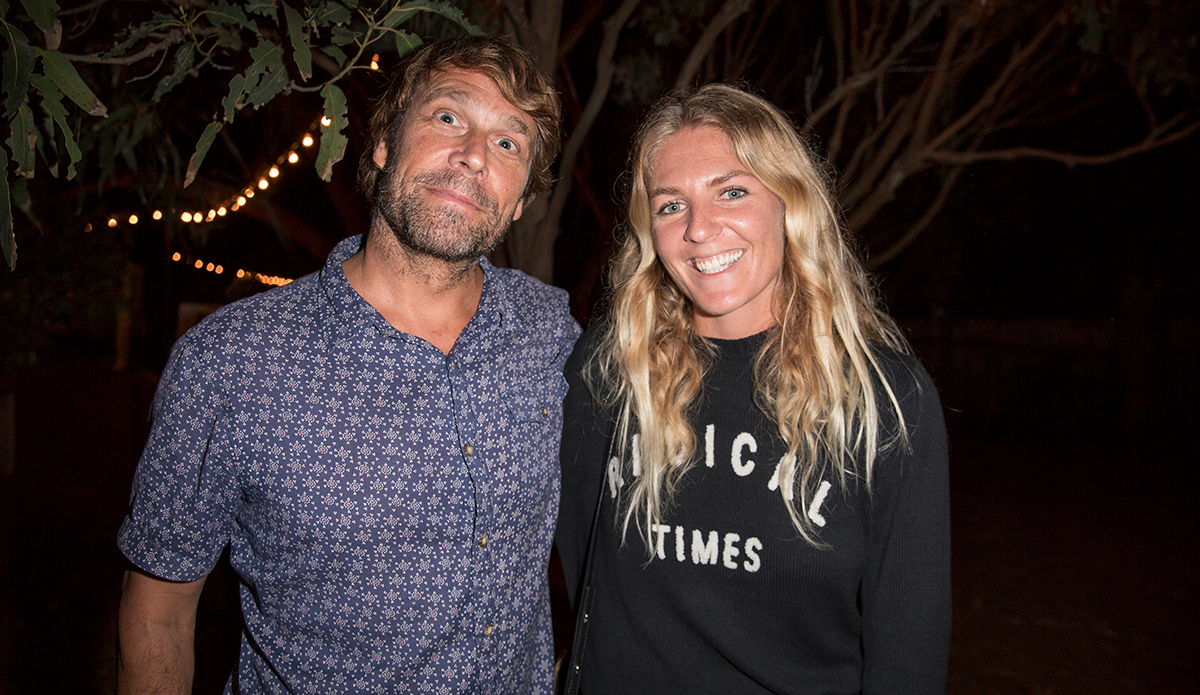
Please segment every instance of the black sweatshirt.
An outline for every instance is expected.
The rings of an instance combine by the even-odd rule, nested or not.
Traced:
[[[583,664],[582,691],[587,695],[642,693],[944,693],[950,629],[950,546],[947,444],[937,393],[924,369],[913,359],[882,347],[875,352],[900,402],[909,435],[909,448],[896,443],[877,456],[870,493],[859,479],[848,478],[846,490],[830,475],[820,481],[806,510],[822,548],[804,541],[793,525],[778,491],[777,464],[786,452],[774,426],[753,403],[752,360],[762,335],[734,341],[714,341],[720,356],[708,371],[695,421],[698,447],[694,465],[683,477],[648,550],[633,524],[624,545],[614,511],[613,486],[630,482],[607,478],[594,580],[596,588]],[[557,540],[572,601],[576,600],[595,502],[602,479],[612,419],[592,398],[579,372],[594,351],[596,329],[583,336],[566,366],[570,390],[565,402],[561,458],[563,483]],[[898,421],[879,384],[881,443],[895,437]]]

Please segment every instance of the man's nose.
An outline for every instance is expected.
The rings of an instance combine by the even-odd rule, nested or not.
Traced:
[[[487,170],[487,144],[485,135],[472,130],[462,136],[458,146],[452,153],[451,166],[463,168],[470,174],[476,175]]]

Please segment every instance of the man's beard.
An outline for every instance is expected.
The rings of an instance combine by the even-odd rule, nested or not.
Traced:
[[[503,220],[497,204],[477,182],[451,171],[419,173],[397,183],[391,162],[381,174],[385,176],[385,185],[377,186],[374,207],[387,223],[396,239],[410,250],[452,263],[474,260],[494,249],[504,236],[512,220]],[[425,185],[452,190],[469,199],[487,214],[484,219],[471,225],[462,209],[450,204],[431,206],[423,200],[421,190]]]

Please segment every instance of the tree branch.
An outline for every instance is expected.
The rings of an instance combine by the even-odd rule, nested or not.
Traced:
[[[552,253],[550,258],[533,257],[532,251],[545,243],[551,247],[559,232],[560,221],[573,181],[572,173],[580,150],[608,95],[615,70],[613,59],[620,33],[641,0],[623,0],[617,11],[603,22],[603,37],[597,57],[596,79],[587,103],[563,148],[559,166],[559,176],[549,202],[549,209],[525,244],[513,245],[515,265],[538,278],[548,281],[552,268]]]
[[[168,49],[183,42],[185,35],[181,30],[176,29],[169,32],[157,43],[149,45],[137,53],[124,56],[109,58],[104,58],[102,53],[81,55],[63,54],[70,62],[81,63],[111,65],[131,65],[155,54]]]
[[[962,172],[963,166],[956,166],[948,174],[935,198],[919,219],[912,225],[901,238],[877,255],[871,257],[868,261],[868,267],[873,269],[882,266],[897,256],[923,233],[942,210],[949,199],[949,195]]]
[[[1080,154],[1026,146],[984,151],[965,152],[943,151],[930,153],[925,157],[930,161],[945,164],[963,165],[989,161],[1011,161],[1024,158],[1034,158],[1059,162],[1069,167],[1080,165],[1101,165],[1117,161],[1180,141],[1200,131],[1200,118],[1173,132],[1166,132],[1180,123],[1184,118],[1182,114],[1153,129],[1141,142],[1106,153],[1090,154]]]
[[[825,102],[812,113],[809,118],[810,128],[818,122],[842,100],[868,86],[892,65],[908,46],[921,35],[942,7],[944,0],[935,0],[925,11],[905,32],[893,45],[889,53],[872,67],[860,71],[852,75],[844,82],[838,85],[826,98]]]
[[[690,85],[696,74],[703,60],[707,56],[716,40],[727,27],[738,17],[747,11],[754,0],[726,0],[695,44],[684,63],[679,75],[674,85],[675,89],[683,89]]]

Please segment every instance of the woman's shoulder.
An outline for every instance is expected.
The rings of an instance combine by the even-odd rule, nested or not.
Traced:
[[[926,421],[934,413],[940,421],[941,404],[933,379],[919,360],[909,353],[881,343],[872,343],[871,354],[878,369],[876,377],[886,384],[885,394],[889,390],[900,410],[903,419],[908,426]],[[892,407],[880,407],[885,427],[894,426],[894,412]],[[885,395],[881,403],[892,400]]]
[[[598,320],[585,329],[577,341],[571,355],[566,363],[565,371],[568,376],[576,376],[580,375],[588,363],[594,356],[600,348],[607,331],[605,320]]]

